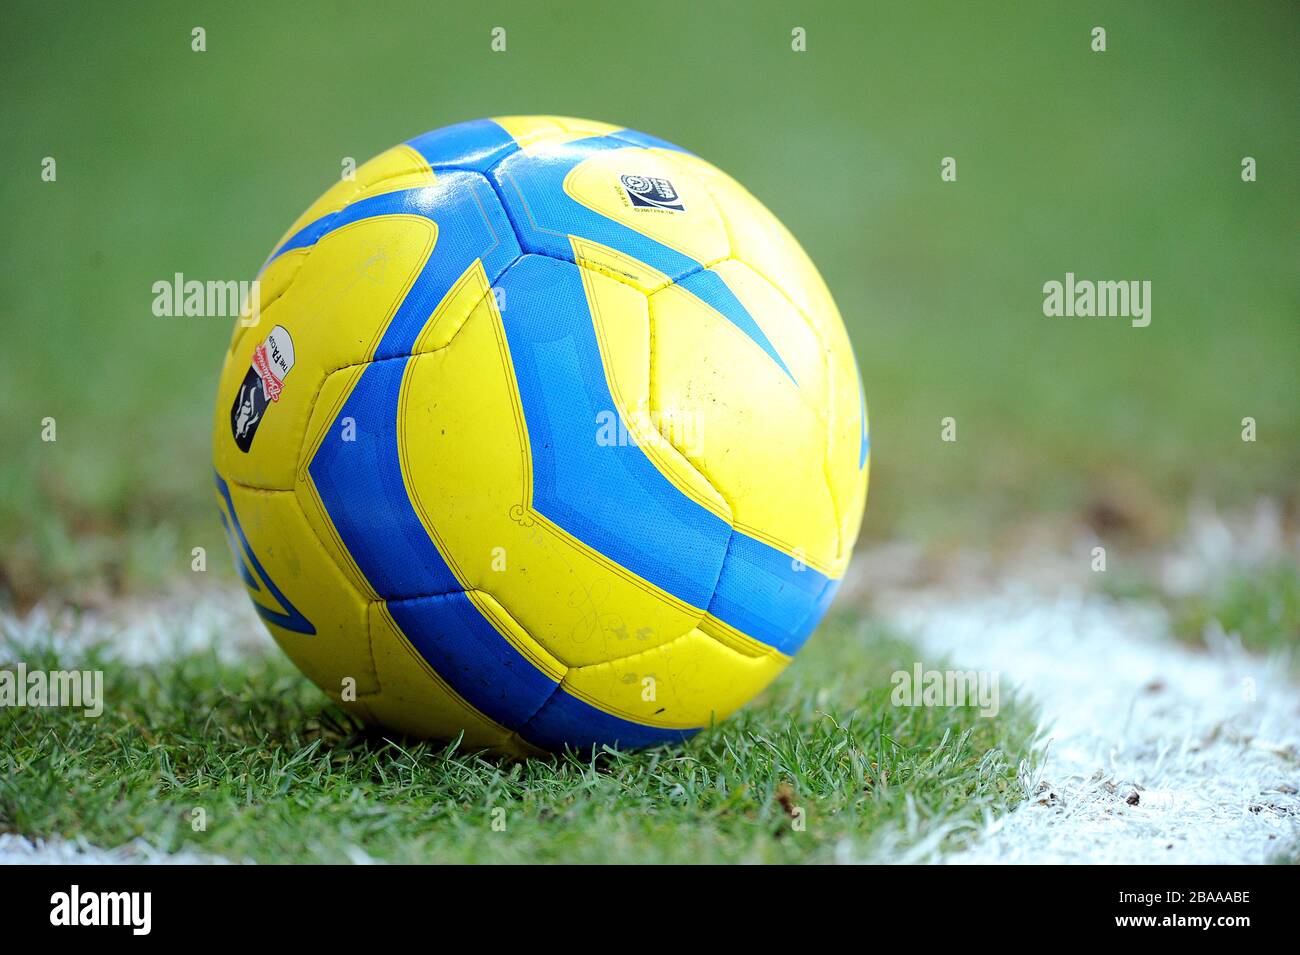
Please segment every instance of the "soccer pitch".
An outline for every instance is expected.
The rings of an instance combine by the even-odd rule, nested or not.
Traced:
[[[0,119],[7,131],[0,366],[0,850],[0,861],[408,862],[1273,862],[1300,852],[1296,644],[1300,644],[1300,293],[1296,285],[1300,87],[1293,49],[1300,18],[1291,6],[1009,4],[987,11],[964,4],[655,4],[671,40],[601,4],[454,6],[382,2],[371,28],[357,29],[366,4],[98,7],[16,2],[0,39]],[[417,134],[478,116],[583,115],[669,138],[735,176],[797,236],[836,297],[871,411],[871,487],[856,554],[834,605],[788,670],[738,713],[678,745],[511,760],[368,727],[315,688],[267,636],[230,561],[212,489],[213,404],[235,317],[185,314],[183,282],[248,283],[291,221],[352,167]],[[637,194],[671,217],[677,195],[648,181]]]

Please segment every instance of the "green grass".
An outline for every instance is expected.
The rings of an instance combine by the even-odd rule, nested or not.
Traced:
[[[1282,650],[1300,651],[1300,565],[1292,560],[1281,560],[1263,568],[1236,570],[1210,587],[1206,592],[1173,601],[1171,605],[1174,634],[1187,643],[1204,644],[1207,629],[1216,624],[1227,634],[1238,636],[1246,649],[1259,652]]]
[[[873,485],[865,535],[980,540],[1031,515],[1075,514],[1110,487],[1135,487],[1141,510],[1175,518],[1192,490],[1231,505],[1267,493],[1294,500],[1300,464],[1300,300],[1294,280],[1300,201],[1300,87],[1294,50],[1300,7],[1277,3],[1010,3],[991,13],[964,2],[788,3],[710,4],[663,0],[650,32],[601,3],[472,5],[344,0],[304,12],[290,3],[109,6],[13,0],[0,33],[0,123],[6,131],[0,201],[6,211],[0,278],[0,539],[25,543],[0,555],[0,590],[22,605],[52,588],[128,589],[187,562],[191,545],[220,546],[211,500],[207,433],[230,320],[154,318],[150,284],[179,272],[196,279],[248,279],[285,227],[337,176],[343,155],[363,159],[423,130],[483,114],[561,112],[625,123],[678,141],[737,176],[793,229],[825,274],[854,340],[872,413]],[[1081,277],[1152,280],[1153,324],[1044,318],[1041,286],[1070,270]],[[165,522],[177,528],[176,552],[141,560],[136,539]],[[1088,32],[1099,23],[1109,30],[1108,52],[1091,53]],[[959,420],[957,444],[938,441],[940,417]],[[488,50],[493,25],[510,31],[507,54]],[[790,52],[790,26],[808,28],[808,52]],[[1258,159],[1259,181],[1240,182],[1241,156]],[[940,182],[939,160],[958,159],[958,182]],[[208,52],[190,52],[190,29],[207,28]],[[57,183],[39,180],[43,156],[59,160]],[[1256,417],[1260,440],[1243,444],[1239,421]],[[38,440],[43,417],[59,422],[55,445]],[[75,561],[65,551],[82,540],[98,541]]]
[[[262,862],[347,861],[354,848],[390,861],[609,862],[829,861],[839,857],[887,859],[918,844],[955,848],[971,837],[986,813],[1002,813],[1022,797],[1018,766],[1032,767],[1036,751],[1034,713],[1006,693],[998,717],[980,718],[973,709],[899,708],[889,703],[889,674],[915,661],[915,650],[875,628],[840,618],[824,628],[776,685],[740,714],[677,748],[511,762],[426,743],[390,740],[363,730],[309,686],[278,653],[230,666],[207,654],[139,670],[91,659],[105,671],[106,712],[96,720],[58,709],[0,710],[0,827],[29,836],[80,835],[93,844],[116,845],[137,836],[164,850],[191,849]],[[50,652],[27,660],[29,667],[58,668],[63,661]],[[206,831],[192,831],[193,809],[206,810]],[[802,808],[807,828],[797,832],[790,812]],[[492,829],[494,810],[504,810],[505,832]]]
[[[1291,652],[1296,665],[1300,667],[1300,561],[1288,556],[1277,556],[1260,566],[1233,565],[1197,593],[1173,594],[1163,589],[1151,568],[1140,563],[1130,564],[1127,571],[1117,570],[1103,576],[1098,585],[1099,591],[1116,600],[1157,602],[1168,611],[1172,636],[1187,644],[1203,648],[1213,627],[1239,640],[1245,649],[1256,653]]]
[[[1294,280],[1300,201],[1300,87],[1293,47],[1300,10],[1285,4],[1011,2],[992,12],[961,1],[744,5],[662,0],[651,32],[595,0],[546,5],[339,1],[304,12],[291,3],[105,6],[10,0],[0,32],[0,122],[4,128],[0,289],[0,605],[93,604],[188,575],[193,546],[207,548],[210,573],[231,576],[212,502],[208,433],[229,320],[154,318],[150,285],[161,278],[248,279],[288,223],[337,177],[341,156],[362,160],[422,130],[485,114],[557,112],[621,122],[679,142],[734,174],[793,229],[826,276],[853,338],[872,414],[873,474],[864,537],[960,541],[982,547],[1030,519],[1086,516],[1097,501],[1118,504],[1131,526],[1169,532],[1193,492],[1230,507],[1267,494],[1294,505],[1300,462],[1300,300]],[[104,663],[113,705],[98,721],[57,710],[0,712],[0,825],[31,835],[74,834],[108,845],[138,835],[167,850],[187,846],[256,860],[343,859],[350,844],[387,859],[832,859],[838,845],[866,855],[935,839],[954,846],[978,819],[1018,799],[1014,767],[1032,751],[1030,715],[1012,704],[991,721],[964,711],[894,709],[884,693],[889,672],[913,659],[907,646],[842,621],[824,630],[777,685],[741,715],[678,750],[511,764],[362,733],[276,655],[231,666],[203,656],[140,670]],[[1182,635],[1199,640],[1211,618],[1260,649],[1296,636],[1295,568],[1256,580],[1234,580],[1172,608]],[[1064,276],[1153,281],[1153,325],[1044,318],[1041,285]],[[488,30],[508,28],[509,53],[489,52]],[[958,443],[938,441],[940,417],[958,418]],[[792,831],[785,803],[808,809],[807,831]],[[808,28],[808,53],[789,51],[790,26]],[[1091,54],[1088,31],[1105,25],[1111,49]],[[1258,158],[1259,182],[1239,181],[1241,156]],[[958,159],[958,182],[939,182],[942,156]],[[208,53],[189,51],[194,25],[208,29]],[[39,181],[43,156],[59,160],[58,182]],[[1255,417],[1260,440],[1242,443],[1239,421]],[[491,809],[507,809],[507,832],[489,829]],[[57,419],[58,441],[39,440],[44,417]],[[207,831],[190,831],[193,807],[207,809]]]

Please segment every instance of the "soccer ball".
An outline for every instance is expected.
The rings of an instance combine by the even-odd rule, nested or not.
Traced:
[[[720,170],[677,146],[634,130],[569,118],[525,116],[472,121],[427,133],[378,156],[324,193],[285,234],[261,270],[251,309],[236,328],[221,377],[214,443],[217,497],[239,571],[258,612],[281,647],[331,698],[366,720],[410,734],[517,754],[614,744],[626,749],[680,740],[739,708],[780,673],[820,620],[847,566],[865,502],[869,453],[866,407],[850,343],[829,292],[800,246],[766,208]]]

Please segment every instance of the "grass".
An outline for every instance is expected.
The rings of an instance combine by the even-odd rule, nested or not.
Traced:
[[[27,654],[28,668],[95,667],[105,670],[105,712],[95,720],[65,709],[0,709],[0,828],[30,836],[81,835],[93,844],[117,845],[138,836],[162,850],[189,849],[262,862],[347,861],[359,853],[394,862],[803,862],[895,857],[904,852],[957,848],[972,836],[986,814],[1003,812],[1023,797],[1017,771],[1035,760],[1034,715],[1022,702],[1004,698],[998,717],[982,718],[971,708],[896,708],[889,703],[889,675],[916,660],[915,650],[875,627],[840,617],[823,629],[779,682],[739,715],[679,747],[511,762],[433,744],[388,739],[363,729],[331,705],[276,653],[229,664],[208,653],[136,669],[95,657],[77,664],[53,653]],[[193,831],[194,809],[206,813],[206,830]],[[807,824],[795,828],[797,809]]]
[[[187,562],[190,547],[220,542],[211,503],[207,433],[230,319],[159,319],[150,312],[152,282],[173,277],[247,280],[286,225],[339,174],[341,156],[362,159],[425,129],[484,114],[561,111],[626,123],[681,142],[735,175],[791,227],[823,271],[853,336],[873,417],[873,488],[865,535],[977,539],[1041,513],[1073,515],[1109,486],[1137,486],[1144,510],[1176,515],[1190,490],[1208,490],[1227,507],[1267,493],[1294,500],[1300,441],[1295,209],[1300,201],[1296,6],[1098,2],[1087,9],[1023,0],[989,15],[964,2],[807,5],[755,0],[740,17],[730,5],[664,0],[655,11],[673,42],[656,42],[594,0],[566,3],[563,14],[520,0],[491,8],[386,0],[373,9],[347,0],[304,14],[288,2],[183,8],[159,2],[119,11],[83,4],[13,0],[0,42],[0,122],[7,131],[0,316],[7,335],[0,362],[0,538],[24,543],[0,553],[0,595],[22,606],[50,589],[131,589]],[[1043,317],[1041,286],[1064,275],[1153,281],[1153,325]],[[179,528],[175,552],[124,561],[118,554],[164,521]],[[509,30],[509,52],[492,54],[488,30],[499,22]],[[1108,28],[1110,49],[1092,54],[1088,34],[1097,22]],[[958,443],[939,441],[940,418],[958,419]],[[790,28],[808,28],[808,53],[790,51]],[[1241,156],[1259,160],[1258,182],[1240,181]],[[941,156],[958,159],[958,181],[939,181]],[[1240,441],[1242,417],[1258,420],[1259,441]],[[43,157],[58,160],[58,181],[40,181]],[[58,421],[58,442],[39,440],[44,417]],[[194,26],[207,29],[207,52],[190,51]],[[65,551],[87,539],[99,542],[71,561]]]
[[[990,14],[957,0],[926,5],[752,2],[740,18],[731,7],[666,0],[655,7],[673,42],[655,42],[593,0],[553,10],[520,1],[479,8],[392,0],[375,9],[346,0],[304,14],[290,3],[180,8],[159,2],[120,11],[46,0],[13,0],[0,42],[0,121],[8,132],[0,286],[0,541],[0,607],[47,601],[86,605],[168,584],[204,546],[213,574],[231,577],[213,507],[207,434],[228,320],[154,318],[150,286],[161,278],[248,279],[285,226],[338,174],[341,156],[363,159],[421,130],[479,115],[554,111],[626,123],[680,142],[737,176],[799,235],[833,290],[854,341],[872,412],[873,482],[865,538],[988,543],[1043,516],[1073,518],[1120,497],[1140,527],[1172,529],[1194,491],[1230,507],[1267,494],[1294,505],[1300,452],[1295,210],[1300,199],[1294,6],[1096,2],[1085,11],[1025,0]],[[103,661],[113,706],[97,721],[58,710],[0,712],[0,825],[29,835],[76,834],[106,845],[130,838],[268,861],[345,858],[351,845],[384,859],[817,860],[959,844],[974,823],[1018,799],[1014,768],[1032,752],[1030,715],[1010,705],[991,721],[960,710],[894,709],[885,697],[886,676],[914,651],[844,619],[823,631],[780,682],[745,712],[680,749],[512,764],[368,734],[335,711],[277,655],[230,665],[202,655],[138,670]],[[1258,648],[1296,637],[1295,568],[1257,579],[1236,579],[1172,608],[1184,638],[1199,641],[1212,619]],[[1040,288],[1069,270],[1082,277],[1153,281],[1153,324],[1044,318]],[[487,31],[499,22],[509,30],[509,53],[491,54]],[[1088,50],[1089,30],[1101,22],[1111,38],[1105,55]],[[938,441],[940,418],[958,419],[958,443]],[[1259,159],[1259,181],[1239,180],[1241,156]],[[808,28],[808,53],[788,49],[794,24]],[[787,804],[808,809],[807,831],[792,830]],[[940,182],[939,159],[958,159],[958,182]],[[1242,417],[1258,420],[1259,441],[1240,441]],[[208,52],[189,50],[195,25],[208,30]],[[39,179],[44,156],[58,159],[57,182]],[[507,832],[490,830],[490,810],[506,809]],[[39,440],[45,417],[57,420],[57,442]],[[207,809],[206,831],[189,827],[194,806]]]
[[[1237,636],[1245,648],[1258,652],[1281,650],[1300,651],[1300,564],[1292,560],[1280,560],[1262,568],[1236,570],[1203,593],[1172,601],[1173,631],[1180,639],[1193,644],[1204,644],[1208,629],[1216,625],[1225,633]]]
[[[1296,665],[1300,665],[1300,560],[1280,553],[1259,566],[1233,565],[1200,591],[1189,594],[1173,594],[1163,588],[1151,570],[1140,566],[1127,572],[1119,571],[1105,575],[1099,586],[1099,591],[1117,600],[1155,601],[1163,606],[1169,614],[1171,635],[1186,644],[1204,648],[1214,629],[1237,639],[1244,648],[1255,653],[1290,652]]]

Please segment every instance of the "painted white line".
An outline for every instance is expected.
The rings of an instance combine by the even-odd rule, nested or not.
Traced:
[[[146,665],[213,650],[223,662],[232,663],[256,653],[274,652],[275,646],[243,592],[232,587],[175,594],[163,598],[122,600],[100,610],[78,610],[70,607],[38,606],[22,617],[0,612],[0,657],[17,659],[50,648],[74,665],[94,650],[111,659],[131,665]]]
[[[171,854],[161,852],[138,839],[117,848],[105,849],[93,846],[83,840],[67,840],[59,838],[30,840],[13,834],[0,833],[0,865],[106,865],[139,864],[161,865],[166,864],[226,864],[227,860],[219,857],[189,852]]]
[[[1155,604],[1114,600],[1088,592],[1078,559],[1051,553],[1019,566],[999,583],[976,583],[990,563],[987,554],[956,561],[938,574],[925,553],[903,544],[859,555],[840,605],[875,591],[876,611],[916,642],[926,668],[937,668],[943,657],[961,669],[998,671],[1003,688],[1016,685],[1040,705],[1051,746],[1022,806],[986,826],[979,841],[948,859],[939,852],[942,830],[920,845],[883,857],[966,863],[1210,863],[1263,862],[1300,841],[1300,693],[1285,661],[1255,658],[1221,635],[1210,650],[1191,649],[1170,639],[1165,612]],[[212,649],[228,661],[275,649],[242,593],[232,588],[151,602],[124,602],[97,613],[39,609],[22,618],[0,615],[0,650],[18,659],[26,648],[54,647],[72,663],[95,646],[109,657],[140,665]],[[1282,553],[1295,554],[1297,542],[1283,539],[1276,511],[1263,505],[1248,522],[1234,529],[1211,512],[1194,512],[1184,546],[1158,563],[1163,587],[1170,593],[1196,593],[1230,567],[1258,566]],[[0,833],[0,863],[222,862],[192,853],[166,856],[141,841],[106,850],[75,840],[36,840]],[[906,588],[929,576],[944,579],[919,590]]]
[[[226,663],[275,649],[243,593],[232,588],[181,594],[153,600],[123,600],[98,611],[81,610],[65,607],[38,607],[21,617],[0,613],[0,661],[17,660],[52,648],[68,666],[76,666],[92,652],[133,665],[146,665],[197,653],[215,652]],[[11,833],[0,833],[0,865],[227,864],[223,857],[188,851],[165,854],[140,838],[114,848],[97,847],[80,838],[31,839]]]
[[[928,656],[927,667],[946,657],[956,668],[999,671],[1002,687],[1015,684],[1041,705],[1050,748],[1024,804],[991,825],[970,849],[944,861],[966,863],[1261,863],[1300,841],[1300,700],[1283,661],[1257,659],[1227,641],[1207,652],[1185,647],[1168,639],[1164,612],[1156,606],[1127,604],[1076,592],[1054,596],[1008,590],[993,596],[958,599],[937,591],[894,601],[887,617]]]

